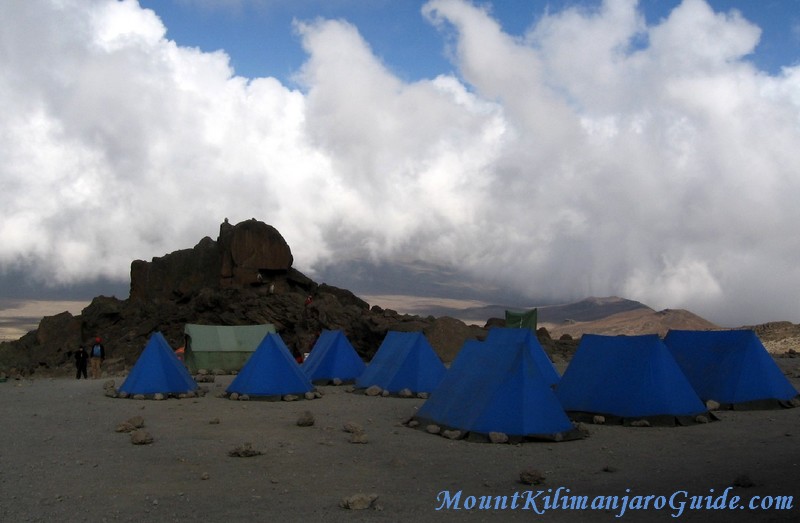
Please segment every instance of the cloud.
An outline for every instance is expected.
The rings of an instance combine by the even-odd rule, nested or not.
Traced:
[[[548,301],[617,294],[657,307],[688,308],[716,321],[737,324],[775,319],[800,320],[800,308],[790,291],[800,285],[796,236],[800,123],[800,68],[787,66],[778,76],[759,71],[748,61],[761,32],[735,12],[717,14],[703,0],[686,0],[655,25],[647,25],[633,0],[607,0],[594,9],[573,8],[541,15],[521,38],[507,35],[487,10],[462,0],[432,0],[423,7],[420,18],[439,27],[458,74],[405,82],[377,57],[354,25],[342,20],[309,20],[296,23],[296,33],[309,58],[297,73],[298,91],[272,78],[235,77],[227,55],[177,46],[155,14],[132,1],[83,0],[63,3],[17,2],[5,7],[0,22],[0,183],[4,197],[4,218],[0,226],[0,269],[58,283],[127,277],[130,262],[188,247],[205,235],[214,235],[224,216],[234,222],[255,216],[277,227],[292,246],[297,266],[313,274],[348,259],[411,260],[458,268],[468,277]]]

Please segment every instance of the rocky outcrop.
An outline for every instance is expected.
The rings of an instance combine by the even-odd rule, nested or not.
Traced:
[[[218,243],[206,236],[194,248],[176,251],[161,257],[153,258],[151,262],[136,260],[131,263],[131,276],[130,299],[140,303],[157,300],[177,299],[203,288],[219,286],[221,261]]]
[[[280,233],[273,227],[257,220],[252,219],[233,226],[226,221],[222,224],[218,241],[221,258],[220,283],[223,286],[237,286],[263,283],[275,274],[283,274],[291,268],[293,260],[290,248]]]
[[[181,250],[148,261],[136,260],[131,265],[131,282],[130,299],[139,302],[179,299],[205,288],[241,287],[255,285],[274,285],[278,277],[287,275],[291,268],[293,259],[290,248],[280,233],[273,227],[252,218],[232,226],[227,220],[221,224],[217,242],[206,236],[194,248]]]
[[[131,295],[127,300],[98,296],[76,317],[66,313],[43,319],[38,330],[14,342],[4,343],[0,355],[0,369],[14,367],[27,373],[56,368],[72,371],[72,352],[81,342],[99,335],[104,341],[107,360],[132,365],[143,349],[151,332],[160,331],[174,348],[183,345],[183,331],[186,323],[229,325],[273,323],[288,347],[307,352],[323,329],[342,329],[358,353],[368,361],[376,352],[388,331],[423,331],[444,362],[452,361],[465,339],[484,337],[485,330],[451,318],[418,317],[371,305],[348,290],[323,283],[319,284],[293,268],[291,251],[282,236],[272,227],[253,219],[234,225],[222,223],[218,241],[204,238],[193,248],[174,252],[148,262],[137,260],[131,264]]]

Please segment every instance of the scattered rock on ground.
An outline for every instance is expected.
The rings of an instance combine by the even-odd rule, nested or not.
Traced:
[[[133,425],[126,421],[119,424],[118,424],[115,430],[116,432],[123,433],[127,433],[135,431],[137,429]]]
[[[355,444],[364,444],[368,443],[367,435],[363,432],[355,432],[350,434],[349,442]]]
[[[263,452],[252,448],[252,443],[244,443],[241,445],[236,447],[228,452],[228,456],[233,457],[250,457],[257,456],[263,454]]]
[[[755,486],[755,482],[746,474],[740,474],[735,478],[733,482],[733,486],[737,487],[748,488]]]
[[[314,426],[315,420],[313,413],[307,410],[299,416],[296,422],[296,425],[301,427]]]
[[[152,435],[148,432],[142,429],[138,429],[131,432],[131,443],[135,445],[145,445],[153,443],[153,439]]]
[[[125,421],[135,428],[140,428],[144,427],[144,420],[142,416],[134,416]]]
[[[519,477],[519,481],[524,484],[529,485],[537,485],[541,484],[545,481],[545,477],[543,473],[536,469],[530,468],[524,470],[520,472]]]
[[[499,432],[489,432],[489,438],[492,443],[507,443],[509,439],[507,434]]]
[[[358,493],[342,499],[340,503],[340,507],[352,510],[362,510],[370,508],[374,506],[375,502],[378,498],[378,494],[368,494]]]
[[[352,433],[360,433],[364,432],[363,426],[357,423],[349,421],[344,424],[343,429],[345,432]]]
[[[374,385],[369,387],[363,392],[368,396],[376,396],[380,395],[382,392],[382,388],[376,385]]]

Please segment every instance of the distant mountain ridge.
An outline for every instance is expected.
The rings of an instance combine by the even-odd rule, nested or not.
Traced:
[[[608,297],[590,297],[573,303],[535,307],[519,307],[496,305],[475,306],[463,308],[430,302],[423,308],[414,309],[415,314],[430,315],[438,317],[449,316],[465,321],[481,325],[493,318],[504,318],[506,310],[522,311],[537,308],[538,325],[547,329],[552,338],[558,338],[565,335],[576,339],[586,333],[613,335],[657,334],[663,336],[671,329],[719,329],[717,325],[689,311],[678,309],[668,309],[657,311],[639,302],[615,296]]]
[[[539,323],[585,322],[598,320],[619,313],[642,309],[652,311],[654,310],[639,302],[613,296],[611,297],[589,297],[579,301],[567,304],[526,307],[494,304],[482,306],[462,308],[449,307],[442,305],[429,307],[424,311],[416,310],[417,313],[424,313],[436,316],[451,315],[463,320],[478,321],[485,321],[491,318],[505,318],[505,310],[521,311],[536,308]]]

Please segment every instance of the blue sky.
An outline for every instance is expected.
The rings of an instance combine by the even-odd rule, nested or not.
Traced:
[[[155,11],[167,27],[167,37],[182,45],[196,46],[205,51],[225,50],[237,74],[248,77],[273,76],[291,84],[293,73],[301,67],[306,58],[292,20],[312,20],[318,17],[346,20],[355,25],[376,54],[399,76],[413,81],[453,71],[453,65],[447,58],[442,34],[423,18],[420,10],[426,1],[412,0],[139,0],[142,6]],[[800,58],[800,0],[712,0],[708,3],[717,11],[726,12],[734,9],[763,30],[761,40],[751,59],[763,70],[773,73],[779,72],[782,66],[795,64]],[[477,3],[489,8],[491,15],[498,20],[507,33],[521,37],[545,12],[557,12],[570,7],[597,9],[601,0],[506,0]],[[670,13],[680,0],[640,0],[639,6],[648,24],[656,23]]]
[[[216,236],[224,217],[234,223],[255,217],[277,227],[292,248],[296,268],[317,280],[369,295],[399,267],[426,271],[426,280],[406,279],[392,291],[481,300],[516,295],[520,304],[566,303],[590,296],[623,296],[657,308],[686,308],[722,325],[738,326],[776,320],[800,321],[800,241],[796,224],[800,222],[800,70],[798,46],[798,1],[608,0],[601,2],[531,2],[296,0],[34,0],[0,3],[0,186],[4,212],[0,227],[0,298],[125,294],[132,260],[148,260]]]

